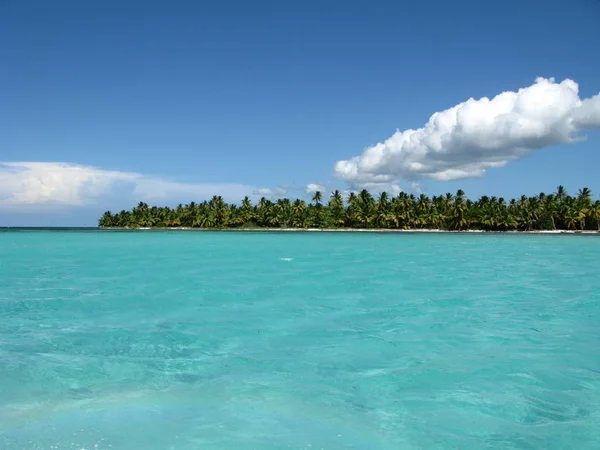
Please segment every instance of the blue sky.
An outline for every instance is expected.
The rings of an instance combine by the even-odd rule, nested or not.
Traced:
[[[600,36],[600,3],[592,0],[560,1],[447,2],[347,1],[245,1],[199,2],[35,0],[3,0],[0,9],[0,225],[93,225],[102,210],[129,208],[140,200],[162,204],[185,203],[218,193],[233,197],[243,194],[305,196],[309,183],[327,188],[423,191],[431,195],[463,188],[471,198],[484,194],[508,197],[554,190],[559,183],[574,192],[586,185],[599,194],[600,103],[591,98],[600,92],[600,60],[596,57]],[[375,156],[362,158],[342,170],[337,161],[347,161],[399,131],[422,128],[432,115],[465,102],[530,87],[538,77],[556,79],[546,84],[557,95],[547,104],[545,90],[524,99],[535,105],[504,128],[514,135],[489,137],[490,127],[479,133],[472,124],[496,110],[490,107],[461,114],[463,136],[455,128],[445,134],[450,151],[440,154],[402,146],[407,134],[382,147]],[[565,79],[577,82],[579,100],[590,99],[584,109],[562,98],[573,91]],[[566,144],[566,137],[573,123],[575,132],[588,140]],[[528,125],[549,128],[539,134],[522,136]],[[417,143],[429,142],[426,132]],[[535,148],[521,149],[522,141]]]

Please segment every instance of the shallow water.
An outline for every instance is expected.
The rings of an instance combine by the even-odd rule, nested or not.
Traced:
[[[0,449],[7,449],[378,449],[600,449],[600,238],[593,236],[450,234],[141,232],[37,232],[0,232]]]

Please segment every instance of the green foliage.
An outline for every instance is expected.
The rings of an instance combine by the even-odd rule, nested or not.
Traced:
[[[219,196],[215,196],[209,201],[179,205],[175,208],[150,206],[142,202],[131,210],[117,213],[106,212],[99,220],[99,227],[137,228],[144,227],[189,227],[213,229],[258,228],[324,228],[421,229],[509,231],[553,230],[558,229],[581,230],[600,230],[600,201],[593,201],[589,188],[581,189],[576,197],[569,196],[563,186],[559,186],[555,194],[541,194],[532,197],[522,196],[507,202],[502,198],[484,196],[476,201],[468,200],[463,191],[430,198],[423,194],[418,197],[402,193],[392,199],[385,191],[375,198],[366,190],[357,193],[351,193],[345,201],[339,191],[334,191],[327,201],[320,192],[315,193],[310,204],[302,200],[280,199],[274,202],[263,197],[254,206],[247,196],[239,204],[228,204]]]

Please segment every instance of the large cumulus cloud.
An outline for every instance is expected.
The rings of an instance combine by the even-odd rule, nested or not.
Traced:
[[[424,127],[418,129],[398,130],[385,141],[365,149],[361,155],[337,162],[334,171],[336,177],[356,186],[391,184],[400,179],[416,180],[421,179],[450,180],[483,176],[487,169],[501,167],[511,161],[522,157],[534,150],[554,145],[574,142],[581,138],[582,131],[600,127],[600,94],[586,99],[580,99],[578,83],[568,78],[559,83],[552,78],[538,78],[533,85],[514,92],[504,92],[493,98],[470,99],[444,111],[434,113]]]

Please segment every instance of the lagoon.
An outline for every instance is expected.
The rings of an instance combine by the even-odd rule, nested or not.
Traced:
[[[0,448],[5,449],[365,449],[591,449],[600,447],[600,284],[600,237],[569,235],[211,232],[0,231]]]

